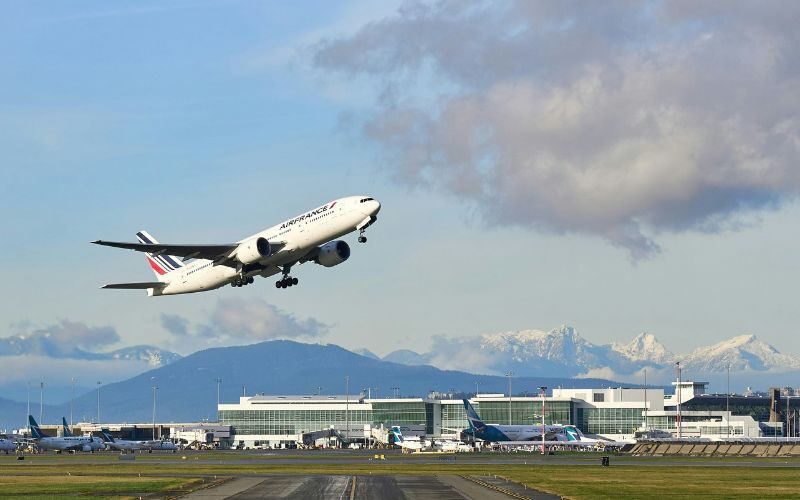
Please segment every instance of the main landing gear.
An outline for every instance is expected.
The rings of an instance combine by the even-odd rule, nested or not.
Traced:
[[[241,287],[246,285],[251,284],[255,281],[253,277],[249,277],[240,276],[238,279],[231,283],[232,288],[233,287]]]
[[[284,289],[293,286],[298,285],[299,281],[298,278],[293,278],[287,275],[283,279],[276,281],[276,288],[280,288]]]
[[[293,278],[289,275],[291,267],[287,265],[283,267],[283,278],[275,282],[276,288],[284,289],[293,286],[298,285],[299,281],[297,278]]]

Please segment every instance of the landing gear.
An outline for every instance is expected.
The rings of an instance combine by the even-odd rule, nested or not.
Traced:
[[[288,265],[283,267],[283,278],[275,282],[276,288],[286,289],[285,288],[293,286],[298,285],[299,281],[298,278],[294,278],[289,275],[291,267]]]
[[[254,279],[252,276],[248,277],[241,276],[231,283],[232,288],[233,287],[241,287],[250,284],[254,283]]]
[[[358,241],[360,243],[365,243],[367,242],[367,238],[364,235],[366,228],[366,226],[359,230],[359,234]]]
[[[276,281],[276,288],[280,288],[284,289],[288,287],[294,286],[299,284],[298,278],[293,278],[287,275],[283,279]]]
[[[358,242],[361,243],[365,243],[367,242],[367,238],[364,236],[359,236],[358,238]]]

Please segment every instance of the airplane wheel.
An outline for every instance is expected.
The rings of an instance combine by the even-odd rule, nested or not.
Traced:
[[[279,279],[275,284],[276,288],[281,288],[281,282]]]
[[[297,278],[293,278],[292,280],[292,284],[294,285],[298,285],[299,281]]]
[[[254,283],[254,278],[252,276],[247,279],[247,283],[250,284]]]
[[[361,236],[358,238],[358,242],[361,243],[365,243],[367,242],[367,238],[363,236]]]

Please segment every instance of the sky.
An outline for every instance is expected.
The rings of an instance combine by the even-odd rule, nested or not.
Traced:
[[[673,352],[682,352],[750,332],[788,354],[800,354],[796,312],[800,127],[798,4],[783,2],[633,2],[298,2],[186,0],[166,3],[152,1],[0,2],[0,212],[3,289],[0,305],[0,337],[34,335],[99,351],[150,343],[184,354],[208,347],[286,338],[368,349],[382,355],[399,348],[427,351],[434,336],[454,338],[570,324],[592,343],[626,342],[642,331],[652,333]],[[354,252],[347,263],[328,270],[309,264],[295,269],[302,286],[277,291],[268,279],[251,286],[176,297],[149,298],[138,292],[99,290],[107,282],[148,281],[153,277],[140,254],[90,245],[94,239],[131,240],[140,228],[169,243],[223,243],[239,239],[336,198],[357,194],[375,196],[383,208],[365,246],[348,237]]]

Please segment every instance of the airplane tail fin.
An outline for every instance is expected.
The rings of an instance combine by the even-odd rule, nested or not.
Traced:
[[[392,426],[391,429],[392,435],[393,433],[395,443],[399,444],[403,442],[404,440],[399,426]]]
[[[162,254],[146,253],[146,259],[155,274],[158,281],[162,282],[166,281],[166,275],[170,272],[184,266],[182,260],[178,257]],[[158,244],[157,240],[145,230],[140,230],[136,235],[139,242],[145,244]]]
[[[67,424],[65,417],[62,417],[63,435],[63,437],[72,437],[72,434]]]
[[[464,406],[466,413],[467,419],[472,430],[482,430],[485,426],[484,422],[480,418],[478,414],[474,408],[471,404],[468,399],[463,399]]]
[[[108,428],[101,428],[101,432],[102,438],[104,442],[109,442],[113,443],[114,441],[113,435],[112,437]]]
[[[29,423],[31,431],[31,434],[34,439],[41,439],[44,435],[36,421],[32,415],[29,415]]]

